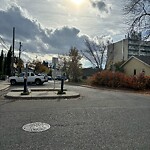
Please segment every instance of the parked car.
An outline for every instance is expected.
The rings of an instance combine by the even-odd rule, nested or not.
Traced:
[[[27,75],[27,82],[30,83],[35,83],[37,85],[41,85],[48,80],[44,77],[46,76],[40,75],[36,75],[32,72],[28,72]],[[18,83],[24,83],[25,74],[27,73],[24,72],[22,73],[21,73],[17,76],[13,76],[9,77],[9,82],[12,84],[10,85],[14,85]]]
[[[48,82],[48,75],[46,74],[38,74],[38,76],[44,76],[45,80],[45,82]]]
[[[59,75],[55,77],[55,80],[61,80],[63,78]]]
[[[55,80],[61,80],[63,77],[65,81],[66,79],[67,81],[67,78],[60,75],[59,75],[55,77]]]
[[[54,79],[50,76],[48,76],[48,80],[52,80]]]

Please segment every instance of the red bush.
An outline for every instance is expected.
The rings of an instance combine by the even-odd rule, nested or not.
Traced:
[[[98,86],[102,86],[118,88],[131,88],[136,90],[149,89],[150,89],[150,77],[146,76],[148,77],[142,75],[141,73],[139,76],[126,76],[125,74],[118,72],[113,72],[109,71],[105,70],[107,71],[102,71],[95,74],[90,78],[90,83],[93,85]]]

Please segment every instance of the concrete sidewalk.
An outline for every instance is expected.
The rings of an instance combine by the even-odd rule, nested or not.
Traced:
[[[7,90],[9,88],[10,84],[7,80],[3,81],[0,81],[0,91]]]

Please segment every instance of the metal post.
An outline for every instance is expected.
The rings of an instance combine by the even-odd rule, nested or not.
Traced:
[[[61,92],[63,93],[64,80],[64,78],[62,76],[61,83]]]
[[[26,91],[28,91],[27,84],[28,72],[28,64],[26,64]]]
[[[21,49],[22,45],[20,41],[19,43],[20,44],[19,49],[19,54],[18,67],[18,74],[21,73]]]
[[[15,39],[15,27],[13,27],[13,37],[12,50],[12,67],[11,65],[12,69],[11,74],[14,75],[14,53]]]
[[[22,92],[27,93],[27,77],[25,75],[24,80],[24,91]]]
[[[61,89],[59,94],[66,94],[66,92],[64,92],[64,86],[65,74],[63,73],[61,80]]]
[[[25,95],[29,95],[30,93],[30,91],[27,86],[27,82],[28,72],[28,64],[26,64],[26,72],[24,78],[24,89],[23,93],[20,94]]]

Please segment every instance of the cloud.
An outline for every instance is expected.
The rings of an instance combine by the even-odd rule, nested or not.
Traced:
[[[12,27],[16,27],[16,32],[19,34],[16,34],[16,38],[22,40],[22,41],[26,39],[32,38],[33,39],[38,31],[39,30],[37,25],[35,21],[30,20],[30,19],[25,17],[25,14],[24,16],[22,15],[27,13],[20,8],[22,7],[16,6],[12,6],[5,10],[1,10],[0,13],[0,18],[3,20],[0,25],[0,34],[7,36],[10,36],[11,30],[12,32]]]
[[[103,1],[100,0],[96,1],[90,0],[91,3],[94,8],[96,8],[101,12],[109,13],[109,8],[107,4]]]
[[[35,53],[42,54],[63,54],[68,53],[71,46],[74,46],[78,48],[76,49],[80,49],[84,48],[84,38],[88,37],[85,35],[81,35],[80,30],[74,27],[64,26],[55,29],[51,29],[43,27],[37,20],[33,19],[32,18],[24,8],[23,10],[20,6],[14,5],[13,5],[8,7],[8,8],[4,10],[0,10],[0,17],[2,21],[1,20],[0,29],[0,36],[4,39],[7,44],[11,45],[12,41],[12,29],[14,26],[16,30],[15,35],[15,45],[16,53],[18,53],[19,43],[21,41],[23,46],[22,49],[25,49],[25,52]]]

